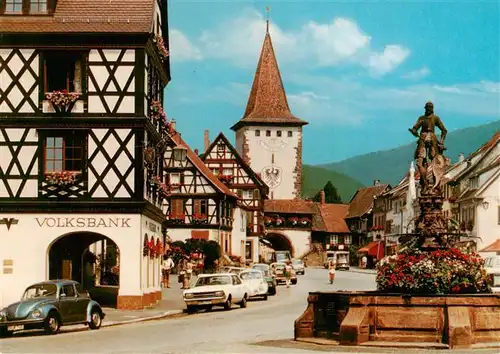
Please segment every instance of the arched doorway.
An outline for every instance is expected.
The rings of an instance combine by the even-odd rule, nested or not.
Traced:
[[[285,234],[277,232],[268,232],[263,238],[270,242],[274,251],[289,251],[292,257],[294,256],[294,249],[292,244],[290,240]]]
[[[91,297],[104,306],[116,306],[119,287],[120,264],[119,249],[115,242],[106,236],[97,233],[89,232],[76,232],[63,235],[54,241],[48,248],[48,279],[69,279],[77,281],[81,283],[82,287],[90,293]]]

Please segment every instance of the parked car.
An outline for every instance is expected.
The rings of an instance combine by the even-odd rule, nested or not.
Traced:
[[[25,291],[20,301],[12,304],[0,311],[0,334],[3,336],[10,336],[16,331],[35,329],[44,329],[47,334],[56,334],[62,325],[86,324],[92,329],[99,329],[105,315],[100,305],[91,299],[87,292],[82,289],[79,283],[69,280],[52,280],[31,285]]]
[[[225,267],[221,267],[219,270],[220,273],[225,273],[238,274],[242,271],[243,271],[249,268],[245,268],[241,267],[223,266]]]
[[[265,300],[269,299],[268,298],[268,285],[266,281],[262,272],[258,270],[252,269],[242,271],[239,275],[243,282],[246,286],[249,292],[249,298],[256,297],[261,297]]]
[[[296,273],[297,274],[305,275],[305,267],[304,262],[300,259],[295,259],[293,260],[292,261],[292,266]]]
[[[275,277],[277,284],[284,283],[286,283],[285,270],[285,266],[287,266],[283,263],[273,263],[272,262],[271,267],[272,270],[275,275]],[[297,284],[297,278],[296,273],[293,269],[293,267],[292,266],[291,276],[290,281],[291,279],[291,284]]]
[[[492,291],[495,293],[500,292],[500,255],[493,255],[495,256],[490,256],[485,258],[485,262],[484,266],[487,273],[487,274],[491,274],[491,275],[493,279]]]
[[[222,306],[226,310],[231,310],[233,304],[237,304],[243,308],[247,307],[247,302],[249,295],[249,291],[238,275],[229,273],[219,273],[215,274],[200,274],[194,287],[184,291],[183,296],[188,312],[194,312],[201,309],[211,310],[213,306]]]
[[[264,278],[267,282],[268,286],[268,295],[276,295],[277,291],[277,283],[275,278],[271,271],[270,267],[268,264],[260,263],[252,266],[252,268],[260,271],[263,272]]]

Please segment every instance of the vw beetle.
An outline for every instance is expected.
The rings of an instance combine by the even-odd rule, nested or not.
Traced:
[[[21,300],[8,306],[0,311],[0,336],[11,336],[15,331],[35,329],[43,329],[48,334],[53,334],[57,333],[62,325],[86,324],[92,329],[99,329],[105,315],[101,307],[97,302],[92,300],[86,291],[81,289],[80,283],[70,280],[53,280],[34,284],[26,289]]]

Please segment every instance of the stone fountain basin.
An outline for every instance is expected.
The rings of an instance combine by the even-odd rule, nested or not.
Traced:
[[[500,346],[500,294],[432,295],[418,295],[388,294],[377,292],[339,292],[310,292],[308,298],[308,305],[305,311],[295,322],[295,339],[325,338],[333,340],[342,345],[375,345],[386,346],[390,343],[398,344],[409,343],[419,343],[425,346],[436,345],[445,349]]]

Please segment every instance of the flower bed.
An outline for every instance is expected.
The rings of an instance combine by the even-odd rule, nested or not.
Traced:
[[[455,247],[448,250],[438,250],[430,252],[424,252],[417,250],[406,251],[393,256],[385,257],[377,266],[377,276],[376,280],[378,290],[387,293],[439,294],[478,293],[486,293],[491,292],[491,279],[487,276],[484,266],[484,260],[476,253],[466,254]]]

